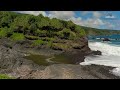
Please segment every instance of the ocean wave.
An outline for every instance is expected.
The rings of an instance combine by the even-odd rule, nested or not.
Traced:
[[[102,53],[102,55],[98,56],[86,56],[85,60],[83,60],[85,61],[79,64],[82,65],[89,65],[93,64],[100,65],[108,66],[115,67],[112,71],[109,72],[112,72],[114,75],[119,76],[120,76],[120,46],[118,45],[111,45],[110,43],[96,42],[89,42],[89,44],[88,44],[92,51],[93,50],[100,50]]]
[[[97,42],[89,42],[88,44],[92,51],[93,50],[100,50],[101,51],[103,55],[111,55],[120,56],[120,45],[113,45],[109,43]]]

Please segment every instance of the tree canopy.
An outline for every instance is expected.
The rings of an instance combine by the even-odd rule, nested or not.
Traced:
[[[41,14],[37,16],[26,14],[22,14],[14,12],[5,11],[1,11],[0,14],[0,29],[1,27],[0,31],[1,33],[5,33],[4,28],[10,29],[13,33],[21,33],[25,35],[29,35],[41,37],[55,37],[62,38],[60,37],[64,34],[64,37],[68,37],[64,39],[68,39],[72,36],[75,37],[79,37],[80,33],[83,33],[84,31],[81,27],[75,24],[71,21],[67,21],[56,19],[58,18],[53,18],[51,19],[47,17],[45,17]],[[66,34],[64,33],[70,33],[68,34],[70,35]],[[1,30],[2,29],[4,30]]]

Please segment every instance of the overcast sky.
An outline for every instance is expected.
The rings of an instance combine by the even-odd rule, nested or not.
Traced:
[[[90,27],[104,29],[111,29],[120,30],[120,11],[17,11],[15,12],[30,14],[36,15],[43,14],[43,15],[51,18],[55,18],[53,17],[60,19],[67,20],[71,20],[75,23],[79,25]]]

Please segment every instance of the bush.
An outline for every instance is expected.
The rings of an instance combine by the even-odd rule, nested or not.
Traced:
[[[75,31],[79,37],[85,36],[86,34],[84,29],[77,25],[76,24]]]
[[[86,34],[84,30],[82,29],[80,33],[79,34],[80,37],[87,35]]]
[[[35,32],[35,35],[40,36],[38,37],[46,36],[47,32],[46,30],[40,30],[38,28]]]
[[[9,76],[4,74],[0,74],[0,79],[15,79],[13,77],[9,77]]]
[[[76,38],[76,34],[69,29],[65,29],[67,28],[63,29],[63,30],[58,32],[58,36],[61,38],[66,39],[75,39]]]
[[[66,29],[62,29],[64,30],[58,32],[58,36],[61,38],[66,39],[68,39],[70,34],[70,29],[64,28]]]
[[[25,38],[31,40],[38,40],[39,38],[40,37],[28,35],[25,35]]]
[[[53,42],[49,41],[47,44],[47,46],[51,48],[53,44]]]
[[[43,40],[44,41],[54,41],[56,39],[54,38],[45,37]]]
[[[13,34],[10,38],[15,41],[21,41],[25,39],[24,35],[20,33],[13,33]]]
[[[13,33],[12,32],[10,28],[5,28],[7,27],[3,28],[0,28],[0,38],[6,37],[9,33]]]
[[[74,39],[76,38],[76,34],[75,33],[71,31],[70,34],[69,39],[73,40]]]
[[[0,38],[6,37],[7,35],[7,31],[5,30],[0,30]]]
[[[55,50],[67,50],[71,47],[70,46],[65,44],[59,43],[53,43],[51,48]]]
[[[45,41],[41,40],[37,40],[33,41],[33,44],[31,45],[35,46],[44,45],[47,43]]]

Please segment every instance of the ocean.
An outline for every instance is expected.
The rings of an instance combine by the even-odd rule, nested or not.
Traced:
[[[98,50],[102,52],[102,55],[88,56],[86,56],[85,61],[79,64],[82,65],[90,65],[92,64],[101,65],[114,67],[114,69],[109,72],[117,76],[120,76],[120,35],[111,35],[109,36],[90,36],[88,37],[89,41],[88,39],[88,44],[92,51],[93,50]],[[110,40],[111,41],[107,41],[103,42],[102,39],[105,38],[109,38]]]

